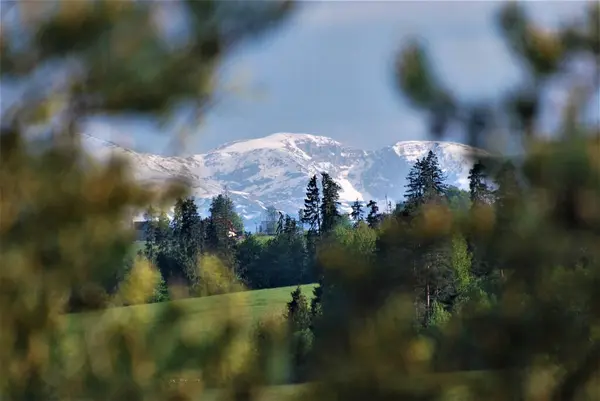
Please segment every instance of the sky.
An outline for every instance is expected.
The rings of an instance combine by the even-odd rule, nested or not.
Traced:
[[[238,49],[225,60],[221,70],[223,96],[217,105],[207,111],[201,123],[194,127],[184,147],[177,149],[170,146],[172,136],[153,123],[128,118],[111,121],[100,119],[88,125],[88,133],[140,151],[167,154],[187,154],[204,152],[226,142],[261,137],[277,132],[296,132],[329,136],[347,145],[365,149],[376,149],[399,141],[428,139],[423,117],[408,106],[394,85],[393,61],[402,45],[415,36],[427,45],[439,76],[463,100],[491,99],[520,81],[519,70],[498,35],[494,19],[501,2],[476,2],[438,1],[335,1],[305,2],[288,21],[265,38]],[[532,17],[545,26],[554,26],[560,21],[580,15],[586,3],[574,1],[531,1],[526,3]]]

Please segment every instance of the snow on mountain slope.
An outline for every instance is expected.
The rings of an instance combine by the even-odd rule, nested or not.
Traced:
[[[255,223],[259,222],[266,207],[271,205],[295,217],[303,204],[307,182],[311,176],[326,171],[341,186],[340,199],[343,209],[348,210],[349,204],[357,199],[366,202],[371,199],[381,201],[387,198],[393,201],[403,199],[407,173],[413,164],[432,150],[437,156],[449,184],[464,188],[468,186],[468,172],[472,164],[468,154],[487,153],[458,143],[429,141],[405,141],[374,151],[365,151],[348,147],[330,138],[306,134],[277,133],[263,138],[232,142],[221,146],[207,153],[185,157],[169,157],[135,152],[84,134],[84,145],[92,154],[104,157],[113,151],[131,158],[136,178],[148,182],[155,182],[176,177],[183,178],[189,181],[201,213],[206,215],[212,197],[227,190],[241,216],[245,219],[247,227],[253,229]]]

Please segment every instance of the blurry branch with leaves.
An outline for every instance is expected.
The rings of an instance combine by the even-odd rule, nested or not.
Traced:
[[[86,399],[125,400],[182,400],[200,393],[204,385],[231,380],[251,355],[232,350],[239,325],[227,320],[204,342],[185,327],[204,323],[187,321],[184,310],[173,304],[161,309],[152,326],[144,325],[136,309],[122,310],[122,319],[103,319],[100,312],[87,328],[73,327],[65,313],[75,304],[135,304],[152,298],[157,276],[154,266],[139,258],[126,279],[119,284],[116,270],[129,252],[133,238],[130,222],[131,211],[145,209],[148,204],[163,205],[186,193],[181,185],[170,184],[159,190],[146,188],[134,180],[126,161],[114,158],[101,163],[85,155],[78,140],[82,122],[95,113],[145,113],[156,117],[172,111],[182,103],[191,103],[201,112],[211,101],[219,61],[234,47],[284,19],[292,7],[291,1],[261,3],[204,1],[145,2],[100,0],[2,3],[3,19],[12,12],[17,18],[2,23],[0,35],[0,76],[3,82],[18,82],[24,86],[23,96],[3,112],[0,145],[0,261],[0,312],[3,320],[0,329],[0,398],[10,400]],[[174,41],[163,30],[167,12],[179,12],[181,37]],[[169,378],[182,376],[187,372],[203,385],[183,389],[169,384]],[[118,292],[111,301],[100,287],[118,286]],[[29,135],[41,128],[57,140]],[[210,262],[216,274],[223,267],[216,261]],[[228,364],[227,354],[241,360]]]

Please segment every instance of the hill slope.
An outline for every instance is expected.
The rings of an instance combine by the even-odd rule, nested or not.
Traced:
[[[304,134],[277,133],[263,138],[232,142],[221,146],[206,153],[184,157],[169,157],[135,152],[90,136],[84,135],[84,144],[94,154],[102,156],[114,151],[133,159],[136,177],[144,181],[153,182],[175,177],[182,177],[190,181],[193,191],[202,214],[206,214],[211,198],[227,190],[248,227],[253,229],[267,206],[271,205],[295,217],[303,204],[306,185],[310,176],[326,171],[341,185],[340,200],[344,208],[357,199],[365,201],[372,199],[379,201],[386,199],[398,200],[403,198],[406,179],[410,167],[430,150],[436,153],[449,184],[464,188],[468,185],[468,171],[472,164],[468,154],[485,154],[485,152],[459,143],[428,141],[409,141],[399,142],[375,151],[366,151],[346,146],[328,137]]]

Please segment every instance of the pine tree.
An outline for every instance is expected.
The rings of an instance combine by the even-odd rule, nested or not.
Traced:
[[[154,262],[156,256],[158,252],[158,245],[156,239],[157,214],[157,210],[150,206],[144,214],[144,235],[145,239],[144,248],[144,254],[147,259]]]
[[[339,192],[341,188],[331,177],[328,173],[322,173],[322,190],[323,196],[321,206],[321,232],[326,233],[330,231],[338,223],[340,215],[338,209],[339,203]]]
[[[321,202],[319,190],[317,183],[317,175],[312,176],[307,186],[306,195],[304,202],[304,207],[302,215],[302,223],[307,224],[309,232],[320,233],[321,229],[321,218],[320,214]]]
[[[158,268],[162,276],[165,280],[178,279],[185,277],[185,273],[182,267],[176,260],[174,256],[172,239],[173,234],[169,219],[165,211],[159,211],[151,206],[145,214],[145,235],[146,239],[143,253],[146,258]]]
[[[230,267],[235,267],[235,259],[234,248],[237,240],[231,235],[242,230],[243,226],[241,219],[235,211],[233,201],[227,196],[221,194],[213,198],[209,211],[210,215],[207,222],[206,233],[206,249],[220,258],[224,263]]]
[[[159,278],[159,282],[154,290],[153,296],[151,300],[151,302],[157,303],[169,301],[170,298],[169,295],[168,287],[166,282],[161,274]]]
[[[181,265],[189,282],[194,284],[197,280],[197,260],[202,251],[203,244],[202,221],[193,198],[189,197],[184,199],[178,199],[175,205],[172,226],[172,235],[174,256]]]
[[[289,325],[291,334],[290,351],[292,358],[293,373],[292,382],[302,382],[306,373],[305,371],[307,359],[311,346],[313,336],[310,327],[311,318],[307,300],[299,286],[292,293],[292,299],[287,305],[287,309],[285,316]]]
[[[469,171],[469,194],[471,202],[471,208],[473,209],[493,203],[494,192],[489,187],[487,181],[488,178],[484,164],[478,160]],[[488,276],[490,272],[489,256],[487,253],[485,244],[482,240],[476,236],[470,235],[468,238],[468,246],[473,258],[472,267],[473,273],[478,277]]]
[[[265,217],[263,231],[268,235],[275,235],[276,231],[279,214],[277,210],[274,206],[268,206],[265,212]]]
[[[407,190],[405,195],[406,201],[406,210],[411,214],[417,211],[423,204],[433,202],[440,202],[445,196],[447,188],[444,182],[444,176],[439,164],[437,157],[433,151],[429,151],[425,158],[417,160],[409,172],[406,186]]]
[[[423,173],[425,161],[424,159],[418,159],[414,165],[411,168],[407,177],[407,185],[405,186],[407,190],[405,194],[406,209],[411,210],[420,205],[424,197],[424,190]]]
[[[368,209],[369,207],[369,212],[367,218],[367,222],[370,228],[375,229],[379,223],[381,217],[377,203],[373,200],[370,200],[367,205]]]
[[[491,191],[487,183],[487,176],[485,167],[481,161],[477,161],[469,171],[469,175],[468,177],[469,181],[470,197],[472,206],[489,203],[491,200]]]
[[[445,194],[448,186],[444,183],[445,177],[440,167],[438,159],[435,153],[430,150],[424,161],[423,179],[424,185],[424,189],[423,193],[427,202],[440,200]]]
[[[289,323],[293,332],[308,329],[310,325],[310,311],[306,297],[304,295],[300,286],[299,286],[291,293],[292,299],[287,303],[285,317]]]
[[[277,221],[276,230],[276,235],[279,235],[283,233],[284,229],[285,221],[283,213],[279,212],[279,216]]]
[[[352,211],[350,215],[351,218],[354,222],[356,226],[360,221],[363,221],[364,211],[363,213],[362,204],[358,199],[353,203],[352,207]]]

